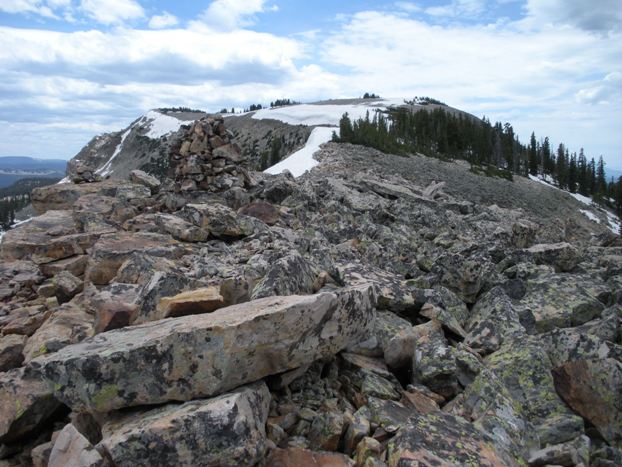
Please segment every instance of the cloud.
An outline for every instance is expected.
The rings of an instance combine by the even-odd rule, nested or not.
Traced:
[[[38,0],[3,0],[0,4],[0,11],[12,14],[34,14],[49,18],[57,18],[57,17],[49,6],[44,1]],[[55,7],[55,1],[49,1],[48,4]]]
[[[232,30],[252,25],[255,21],[254,14],[270,11],[278,11],[277,5],[268,6],[266,0],[214,0],[206,10],[200,15],[200,22],[213,28],[220,30]]]
[[[414,13],[422,11],[422,8],[416,4],[412,2],[404,1],[397,1],[399,2],[395,2],[395,6],[400,10],[404,11],[408,13]]]
[[[141,5],[134,0],[81,0],[80,5],[80,10],[88,17],[102,24],[109,25],[118,24],[128,20],[138,19],[144,17],[144,11]]]
[[[613,67],[622,62],[622,41],[620,37],[610,37],[592,34],[577,27],[525,29],[520,22],[508,22],[502,26],[450,24],[441,26],[387,12],[369,11],[355,14],[348,19],[323,42],[321,50],[321,61],[327,69],[338,69],[342,78],[340,89],[350,89],[350,93],[375,92],[384,96],[405,97],[416,95],[430,95],[479,116],[486,114],[491,120],[510,121],[524,141],[534,129],[538,136],[549,135],[553,141],[563,141],[572,147],[586,146],[611,157],[619,157],[622,135],[614,127],[622,118],[622,104],[619,97],[613,100],[613,88],[619,85],[619,75],[615,74],[602,82],[594,82],[594,76],[610,76]],[[577,105],[594,102],[595,106]],[[605,108],[597,102],[609,103]]]
[[[163,14],[153,16],[150,20],[148,24],[150,28],[155,29],[160,29],[169,27],[176,26],[179,22],[177,17],[167,12],[163,12]]]
[[[607,74],[601,82],[597,83],[592,86],[579,90],[575,96],[578,103],[591,105],[598,104],[611,104],[617,101],[619,104],[622,99],[622,72],[617,71]]]
[[[565,24],[578,27],[586,31],[602,33],[617,32],[622,31],[622,8],[619,0],[599,0],[595,2],[591,0],[527,0],[526,8],[531,21],[537,23]]]
[[[424,10],[427,15],[438,17],[463,17],[472,18],[480,16],[486,10],[486,0],[454,0],[450,3],[442,6],[429,7]]]

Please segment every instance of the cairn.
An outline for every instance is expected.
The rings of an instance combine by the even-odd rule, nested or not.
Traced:
[[[191,192],[201,190],[212,192],[221,192],[236,187],[243,187],[247,184],[248,176],[246,168],[247,160],[241,153],[239,146],[232,141],[232,134],[226,130],[223,117],[208,116],[194,122],[178,144],[173,148],[171,156],[171,166],[174,171],[175,189],[179,192]]]

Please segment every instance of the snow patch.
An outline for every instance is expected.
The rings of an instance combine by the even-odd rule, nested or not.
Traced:
[[[333,132],[338,132],[338,128],[326,127],[315,127],[312,131],[304,147],[298,151],[293,153],[285,159],[264,171],[265,173],[276,174],[280,173],[286,170],[290,171],[294,177],[298,177],[307,171],[318,165],[319,162],[312,157],[320,149],[320,145],[331,140]]]
[[[585,210],[581,209],[580,212],[586,216],[589,219],[597,223],[598,223],[602,222],[600,220],[595,214],[588,210]]]
[[[373,118],[374,112],[387,110],[390,107],[404,104],[403,99],[383,99],[357,104],[302,104],[259,110],[254,113],[251,118],[260,120],[267,119],[277,120],[292,125],[303,125],[307,126],[324,125],[338,126],[341,119],[344,113],[348,113],[351,120],[356,120],[360,118],[365,118],[368,111]]]
[[[190,122],[190,120],[184,120],[166,115],[154,110],[151,110],[141,118],[138,123],[141,124],[148,124],[149,131],[144,135],[152,139],[157,139],[168,134],[178,131],[181,126]]]
[[[108,161],[101,167],[94,172],[103,177],[109,175],[112,171],[111,166],[112,162],[118,155],[121,151],[126,138],[127,138],[133,128],[130,126],[122,135],[120,143],[116,147],[114,152]]]
[[[607,216],[607,220],[609,229],[614,233],[617,234],[621,234],[622,222],[620,218],[614,214],[608,211],[605,211]]]

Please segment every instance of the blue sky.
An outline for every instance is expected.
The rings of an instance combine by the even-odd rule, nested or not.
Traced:
[[[148,109],[163,106],[189,106],[212,111],[285,97],[307,102],[319,99],[360,96],[367,91],[390,97],[432,96],[476,115],[511,123],[524,142],[533,129],[538,137],[549,136],[554,146],[563,141],[573,150],[584,147],[589,157],[603,154],[610,167],[622,168],[622,11],[617,0],[575,0],[493,0],[361,1],[230,0],[166,2],[157,0],[0,0],[0,155],[28,155],[38,157],[72,157],[94,134],[121,129]]]

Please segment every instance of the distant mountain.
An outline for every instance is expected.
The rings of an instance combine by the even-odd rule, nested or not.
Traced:
[[[616,181],[617,181],[619,177],[622,177],[622,169],[616,169],[608,168],[607,166],[606,171],[607,179],[609,180],[613,177],[615,182]]]
[[[0,157],[0,188],[7,187],[24,178],[42,177],[47,178],[62,178],[66,172],[67,161],[60,159],[39,159],[28,157],[18,157],[11,156],[7,157]]]

